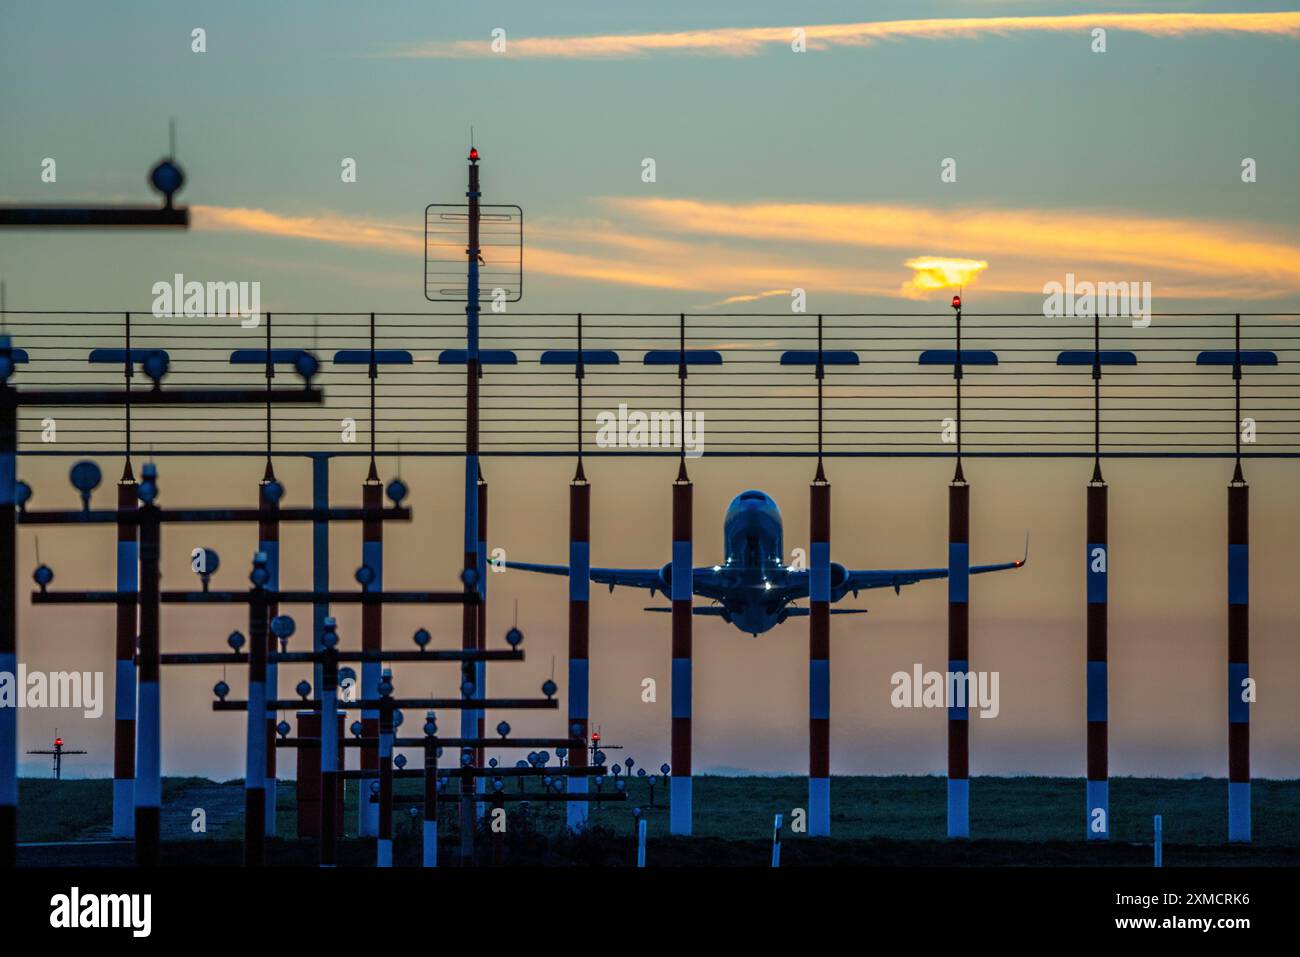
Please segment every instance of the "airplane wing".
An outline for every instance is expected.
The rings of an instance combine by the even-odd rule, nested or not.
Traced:
[[[711,616],[720,617],[725,614],[725,609],[720,606],[696,606],[692,609],[694,616]],[[646,607],[642,609],[647,612],[670,613],[674,610],[670,607]]]
[[[611,592],[617,586],[648,589],[653,594],[666,591],[659,568],[625,569],[592,567],[590,571],[590,581],[608,586]],[[725,590],[724,583],[715,581],[712,567],[699,567],[692,570],[696,594],[705,597],[719,597],[720,592]],[[509,568],[568,577],[570,566],[506,561],[505,566]]]
[[[611,591],[616,586],[646,588],[655,591],[663,589],[658,568],[640,569],[592,568],[590,570],[590,580],[595,583],[608,585]],[[569,566],[506,561],[507,568],[564,576],[569,576]]]
[[[798,606],[785,609],[784,614],[787,618],[792,617],[809,617],[810,613],[809,608]],[[833,608],[829,610],[831,615],[860,614],[864,614],[868,613],[868,609],[853,609]]]
[[[926,580],[941,579],[948,577],[949,569],[945,567],[921,569],[869,570],[848,570],[845,590],[855,594],[861,590],[885,587],[893,587],[896,593],[904,586]],[[1021,560],[1009,562],[970,566],[969,570],[971,575],[1019,568],[1027,563],[1028,553],[1028,538],[1026,538],[1025,554]]]

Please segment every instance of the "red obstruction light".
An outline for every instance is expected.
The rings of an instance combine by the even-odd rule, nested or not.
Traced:
[[[62,737],[56,738],[54,743],[56,747],[61,747],[63,743]]]
[[[472,147],[469,154],[469,159],[472,161],[476,161],[479,159],[479,155],[477,149]]]
[[[961,297],[958,295],[954,295],[951,301],[951,305],[953,309],[957,310],[961,308]]]

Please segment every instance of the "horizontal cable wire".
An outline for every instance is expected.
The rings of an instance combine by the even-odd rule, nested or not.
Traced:
[[[823,348],[857,353],[860,365],[825,367],[824,447],[830,454],[953,454],[943,434],[954,407],[952,366],[918,364],[922,351],[954,349],[952,314],[823,314]],[[1197,366],[1199,352],[1233,350],[1234,316],[1204,313],[1154,314],[1149,328],[1134,328],[1128,319],[1102,319],[1101,349],[1136,353],[1137,366],[1104,366],[1101,405],[1101,453],[1175,450],[1219,456],[1236,443],[1232,366]],[[962,350],[994,350],[998,365],[965,364],[962,382],[963,448],[992,454],[1029,455],[1061,448],[1091,450],[1093,411],[1091,365],[1057,366],[1058,351],[1092,351],[1092,318],[1045,319],[1041,314],[962,314]],[[816,449],[816,382],[812,365],[780,365],[783,352],[817,350],[817,316],[810,314],[709,313],[685,316],[687,350],[717,350],[723,365],[689,365],[686,385],[687,411],[701,427],[703,452],[771,454],[782,449]],[[485,365],[480,385],[482,447],[486,454],[565,454],[577,447],[576,384],[572,366],[541,364],[543,351],[576,349],[575,314],[484,311],[481,317],[481,347],[514,351],[516,365]],[[411,365],[379,365],[374,434],[380,453],[449,454],[463,448],[465,366],[438,362],[444,350],[464,350],[464,315],[458,312],[376,314],[375,347],[410,351]],[[619,429],[620,412],[674,429],[678,398],[677,364],[645,365],[645,352],[678,349],[680,314],[583,313],[583,349],[615,351],[619,366],[587,365],[584,383],[583,449],[592,453],[659,454],[677,444],[635,445],[636,435]],[[314,384],[326,395],[321,406],[280,406],[271,412],[272,445],[276,452],[353,454],[368,447],[371,430],[367,365],[337,366],[334,352],[369,348],[369,314],[294,312],[272,314],[272,348],[310,350],[321,362]],[[122,389],[122,366],[88,363],[92,348],[123,348],[123,312],[8,311],[1,319],[13,345],[30,353],[9,381],[21,389]],[[1241,415],[1254,421],[1245,454],[1300,456],[1300,315],[1242,313],[1241,349],[1276,353],[1278,365],[1244,367]],[[231,351],[266,348],[266,326],[243,329],[235,318],[158,318],[147,312],[131,315],[133,349],[167,349],[171,363],[165,386],[263,387],[264,365],[230,365]],[[217,405],[185,407],[132,406],[132,430],[138,451],[204,449],[212,452],[251,453],[266,447],[266,408]],[[60,447],[113,453],[122,449],[125,433],[121,408],[42,408],[26,405],[20,411],[20,451],[58,454]],[[289,389],[302,385],[292,368],[276,367],[273,385]],[[137,367],[132,389],[148,390],[150,382]],[[355,443],[345,442],[345,420],[351,420]]]

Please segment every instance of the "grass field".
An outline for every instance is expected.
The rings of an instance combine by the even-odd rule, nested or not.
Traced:
[[[1230,864],[1300,866],[1300,781],[1255,781],[1253,790],[1254,840],[1250,846],[1226,846],[1226,786],[1224,780],[1114,779],[1111,783],[1112,840],[1105,846],[1083,842],[1083,783],[1073,778],[975,778],[971,783],[972,841],[950,842],[945,837],[946,783],[942,777],[836,777],[832,783],[832,839],[812,839],[789,831],[792,810],[806,806],[806,780],[798,777],[701,777],[695,778],[694,838],[669,838],[664,786],[655,787],[653,805],[645,778],[630,781],[627,803],[592,806],[593,834],[576,841],[563,833],[563,803],[510,804],[507,836],[499,840],[498,857],[503,863],[626,864],[635,834],[632,807],[641,807],[648,821],[651,864],[767,864],[774,812],[785,814],[783,861],[788,864],[1078,864],[1149,865],[1153,814],[1163,815],[1167,866]],[[172,778],[163,781],[165,855],[179,863],[238,863],[242,826],[242,783]],[[110,780],[24,780],[20,782],[20,842],[104,841],[110,832]],[[277,862],[309,864],[315,860],[314,842],[297,841],[293,782],[280,782],[278,809],[279,833],[289,839],[273,843],[270,856]],[[128,863],[130,846],[100,852],[112,860],[51,848],[24,847],[21,863]],[[396,861],[418,863],[421,826],[402,803],[395,815]],[[448,804],[442,811],[440,855],[451,864],[456,852],[456,809]],[[344,841],[343,861],[368,862],[367,841]],[[206,835],[190,831],[191,813],[202,805],[210,822]],[[417,797],[420,781],[398,781],[396,794]],[[355,822],[355,786],[349,791],[346,821]]]

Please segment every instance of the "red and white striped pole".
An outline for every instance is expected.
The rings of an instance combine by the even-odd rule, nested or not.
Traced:
[[[1235,468],[1228,490],[1228,601],[1227,710],[1229,747],[1228,836],[1230,842],[1250,842],[1252,829],[1250,751],[1250,705],[1255,700],[1254,683],[1249,671],[1249,488],[1242,471],[1241,450],[1243,424],[1241,405],[1243,370],[1246,365],[1278,366],[1277,354],[1269,350],[1241,350],[1241,317],[1238,313],[1235,317],[1235,348],[1230,351],[1214,350],[1198,354],[1197,365],[1231,365],[1234,379],[1234,406]]]
[[[954,364],[957,460],[954,478],[949,487],[949,534],[948,687],[955,689],[959,697],[948,705],[948,753],[947,832],[950,838],[969,838],[969,704],[967,694],[972,686],[969,680],[969,487],[962,472],[961,399],[962,363],[961,340],[961,298],[957,295],[952,302],[956,317],[956,348]]]
[[[582,739],[585,745],[568,749],[570,765],[576,768],[587,766],[587,741],[589,714],[589,590],[590,568],[590,485],[586,480],[580,459],[570,488],[569,503],[569,631],[568,635],[569,677],[568,715],[570,736]],[[567,824],[571,830],[581,830],[587,825],[588,803],[581,799],[567,803]],[[588,778],[575,776],[568,779],[569,793],[584,796],[588,793]]]
[[[138,601],[116,605],[114,765],[112,834],[115,838],[130,839],[135,834],[134,789],[136,734],[137,685]],[[138,525],[126,520],[126,513],[138,509],[138,489],[131,463],[131,408],[129,393],[134,370],[130,345],[131,314],[127,311],[124,315],[126,343],[124,373],[127,400],[124,404],[124,461],[122,475],[118,485],[118,507],[116,573],[118,594],[139,594],[139,566]]]
[[[1250,842],[1252,829],[1250,753],[1250,702],[1254,700],[1249,673],[1249,489],[1241,467],[1241,439],[1242,435],[1241,392],[1243,369],[1241,346],[1241,316],[1235,316],[1235,351],[1233,368],[1235,403],[1234,425],[1236,460],[1233,479],[1228,488],[1228,647],[1229,817],[1229,842]],[[1265,356],[1251,355],[1250,362],[1267,361]]]
[[[340,724],[338,707],[338,658],[336,621],[331,615],[323,619],[320,641],[323,655],[319,690],[321,706],[320,719],[320,836],[321,840],[320,867],[332,867],[336,865],[337,815],[341,813],[341,806],[337,799],[340,765]]]
[[[1100,459],[1101,385],[1103,364],[1117,356],[1104,356],[1100,349],[1100,314],[1095,312],[1092,375],[1094,386],[1094,470],[1086,491],[1086,700],[1087,747],[1086,800],[1086,836],[1088,840],[1108,840],[1110,833],[1108,763],[1108,490],[1102,474]]]
[[[1241,383],[1240,316],[1237,316],[1237,342],[1235,367],[1237,459],[1233,479],[1228,488],[1228,669],[1229,795],[1229,842],[1250,842],[1252,833],[1249,706],[1254,697],[1249,691],[1249,489],[1242,472],[1240,454],[1241,428],[1240,397]]]
[[[1102,478],[1098,461],[1092,481],[1087,487],[1087,610],[1086,664],[1087,700],[1087,813],[1086,832],[1088,840],[1107,840],[1110,834],[1108,788],[1108,489]]]
[[[160,549],[161,517],[155,501],[158,494],[157,473],[154,465],[146,464],[143,470],[143,481],[139,487],[139,500],[145,503],[140,509],[139,530],[140,579],[139,600],[139,655],[138,718],[136,740],[136,777],[134,785],[136,864],[141,867],[153,867],[159,864],[161,802],[160,606]]]
[[[670,832],[675,835],[690,835],[692,831],[692,698],[693,528],[693,488],[682,460],[672,493],[672,527],[673,535],[670,591],[672,613]]]
[[[477,150],[472,147],[469,155],[467,201],[466,409],[464,527],[464,571],[471,580],[464,581],[466,593],[481,596],[483,586],[478,555],[479,531],[479,387],[480,354],[479,347],[479,239],[481,193]],[[472,863],[476,812],[471,798],[475,790],[474,779],[468,775],[461,778],[461,854],[463,863]],[[462,649],[468,651],[478,648],[480,604],[467,602],[463,607],[462,630]],[[474,738],[478,732],[479,724],[476,709],[466,708],[461,711],[460,727],[462,738]],[[473,686],[471,693],[475,697],[481,696],[477,687],[477,668],[471,663],[465,663],[462,683]],[[473,761],[474,750],[467,752]]]
[[[378,805],[371,801],[371,787],[379,773],[379,754],[375,744],[365,744],[361,749],[361,769],[366,773],[359,781],[358,799],[359,813],[358,835],[364,837],[378,837]],[[364,591],[376,592],[382,590],[383,570],[383,522],[377,518],[365,518],[363,522],[362,567],[369,569],[368,581],[363,584]],[[382,651],[382,605],[377,601],[362,603],[362,647],[364,651]],[[361,692],[363,699],[373,700],[377,698],[381,674],[381,663],[377,660],[362,661]],[[363,487],[363,507],[377,513],[382,507],[382,488],[372,457],[369,475]],[[363,709],[362,714],[362,736],[373,741],[379,735],[379,712],[374,709]]]
[[[376,867],[391,867],[393,846],[393,765],[394,727],[394,708],[391,696],[393,688],[390,671],[386,669],[381,678],[379,690],[381,697],[379,712],[379,792]]]
[[[1242,475],[1239,461],[1233,483],[1228,486],[1228,667],[1229,813],[1229,842],[1248,842],[1252,839],[1249,702],[1254,697],[1248,693],[1249,676],[1249,487]]]
[[[245,866],[261,866],[264,862],[265,851],[266,779],[266,753],[267,743],[265,729],[267,702],[266,684],[267,654],[271,638],[268,605],[265,589],[269,579],[266,556],[260,552],[255,556],[252,577],[255,594],[250,606],[249,665],[247,716],[245,793]]]
[[[137,604],[124,600],[116,606],[116,634],[113,810],[112,834],[114,838],[130,838],[134,836],[134,795],[137,677],[136,670]],[[137,508],[137,486],[128,457],[118,487],[117,557],[117,587],[119,594],[136,593],[139,583],[139,560],[137,526],[126,518],[126,513]]]
[[[0,671],[16,676],[18,668],[17,648],[16,509],[17,476],[16,469],[18,394],[5,377],[0,377]],[[18,824],[18,733],[17,708],[0,708],[0,868],[13,868],[16,864]],[[9,336],[0,334],[0,353],[6,360],[11,356]]]
[[[577,459],[575,474],[570,486],[569,505],[569,622],[568,649],[569,659],[568,734],[583,741],[582,747],[569,749],[569,760],[572,767],[588,766],[589,699],[590,497],[590,485],[586,478],[583,465],[583,384],[585,377],[582,318],[580,313],[576,318],[577,348],[575,359],[576,401],[576,437]],[[573,831],[584,829],[588,821],[589,807],[585,799],[567,803],[567,825]],[[584,796],[588,793],[588,777],[575,775],[568,780],[569,793]]]
[[[809,635],[809,782],[808,835],[827,836],[830,832],[829,726],[830,710],[829,629],[830,611],[830,509],[831,487],[819,462],[816,477],[810,488],[811,527],[810,532]]]
[[[431,710],[426,712],[424,751],[424,796],[422,866],[428,868],[438,866],[438,795],[437,782],[438,762],[436,737],[437,729],[435,712]]]
[[[480,461],[478,483],[478,538],[477,561],[479,594],[482,602],[475,617],[477,626],[476,647],[480,650],[486,650],[486,608],[488,580],[487,526],[488,514],[488,484],[483,478]],[[486,677],[486,661],[477,661],[475,665],[475,679],[476,697],[487,698]],[[474,713],[476,720],[476,733],[479,740],[486,737],[486,713],[484,709],[476,709]],[[486,766],[486,748],[478,747],[475,751],[475,766],[482,767]],[[475,779],[476,794],[485,794],[487,779],[480,777]],[[485,811],[486,804],[478,803],[477,814],[481,818]]]
[[[283,488],[276,480],[269,457],[259,490],[259,551],[266,556],[267,590],[273,592],[279,591],[279,548],[280,540],[279,503]],[[276,833],[277,774],[276,713],[269,709],[265,715],[266,753],[265,784],[266,798],[264,832],[267,837],[274,837]],[[265,681],[267,701],[278,698],[278,664],[267,658]],[[267,651],[272,654],[278,651],[276,636],[267,630]],[[278,603],[270,598],[267,607],[268,620],[278,615]]]
[[[270,395],[275,374],[272,344],[272,314],[269,310],[265,316],[266,339],[265,354],[265,377],[268,397],[266,407],[266,461],[258,498],[259,520],[259,552],[265,555],[267,576],[266,589],[273,593],[279,590],[280,540],[279,510],[283,489],[275,477],[272,460],[272,406]],[[266,837],[274,837],[276,832],[277,774],[276,713],[269,710],[265,715],[265,789],[266,793],[264,831]],[[268,657],[265,667],[265,692],[268,702],[278,697],[278,666],[274,660],[277,638],[268,628],[266,637]],[[272,597],[267,604],[268,622],[278,615],[278,604]]]
[[[830,515],[831,487],[825,475],[823,461],[824,356],[823,351],[823,317],[818,315],[818,350],[816,367],[818,460],[816,473],[810,491],[809,642],[809,780],[808,835],[827,836],[830,830],[829,731],[830,707],[830,673],[829,669],[831,580],[830,555]]]
[[[949,488],[949,602],[948,625],[948,671],[956,679],[948,684],[957,689],[958,702],[948,702],[948,837],[953,838],[969,838],[969,703],[966,699],[971,684],[967,679],[970,670],[968,625],[969,563],[969,486],[962,477],[959,464],[957,474]]]
[[[687,356],[685,344],[685,317],[683,313],[679,318],[679,409],[682,425],[682,447],[678,475],[673,485],[672,506],[671,618],[672,622],[671,729],[670,832],[675,835],[690,835],[693,829],[692,730],[693,528],[693,486],[687,474],[685,449]]]

